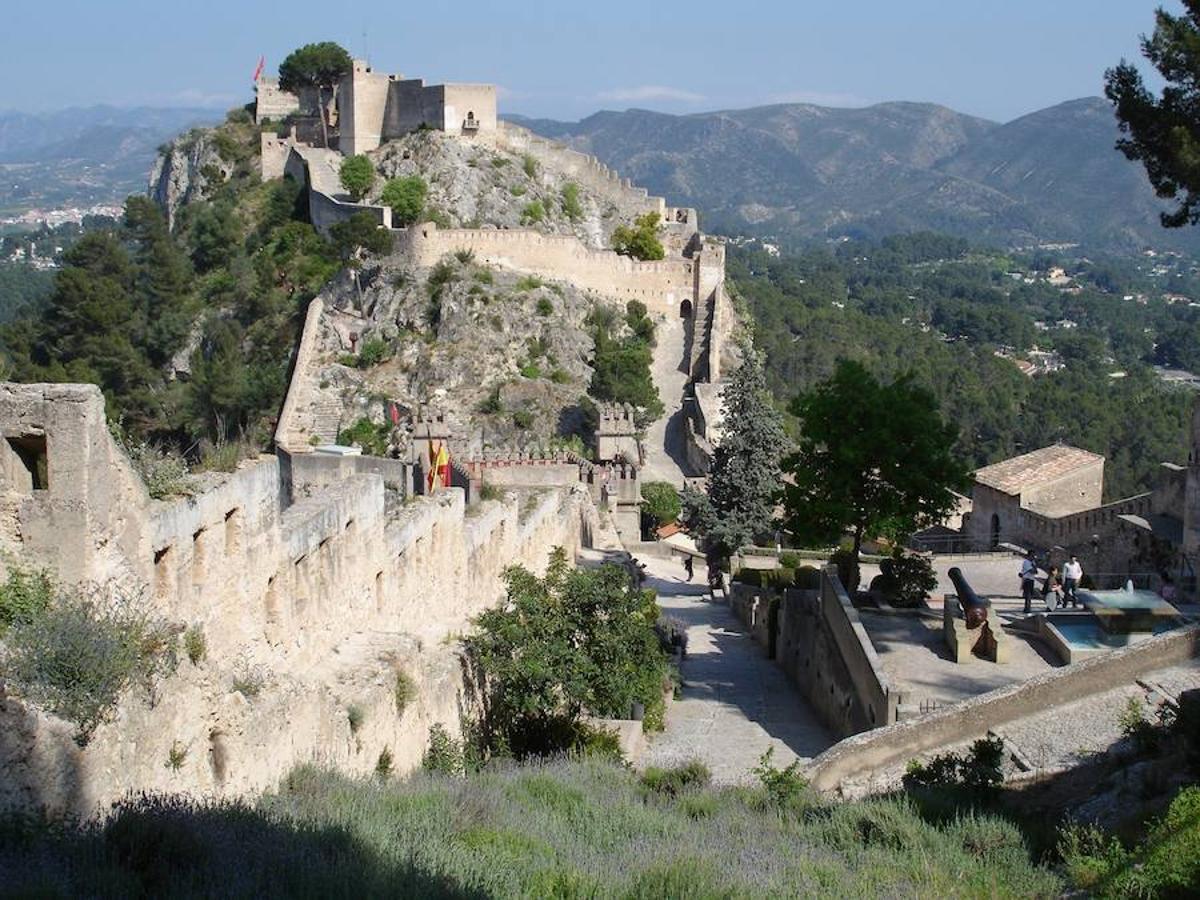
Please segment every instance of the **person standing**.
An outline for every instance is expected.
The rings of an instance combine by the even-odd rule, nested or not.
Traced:
[[[683,566],[687,576],[687,582],[691,582],[693,580],[694,572],[694,564],[693,557],[689,554],[685,556]]]
[[[1078,604],[1078,598],[1076,592],[1083,575],[1082,567],[1078,560],[1076,555],[1072,554],[1064,567],[1064,590],[1065,600],[1069,602],[1072,608],[1076,608]]]
[[[1037,589],[1036,583],[1038,567],[1034,559],[1033,551],[1028,551],[1022,563],[1020,571],[1020,576],[1025,615],[1032,614],[1032,602]]]
[[[1059,575],[1059,569],[1055,566],[1050,566],[1043,584],[1042,596],[1047,605],[1054,609],[1058,609],[1064,607],[1063,587]],[[1053,606],[1049,601],[1052,594],[1054,598]]]

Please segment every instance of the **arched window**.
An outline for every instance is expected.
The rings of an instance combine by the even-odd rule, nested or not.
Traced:
[[[691,301],[685,298],[680,305],[680,317],[684,319],[691,319],[693,312],[693,307]]]

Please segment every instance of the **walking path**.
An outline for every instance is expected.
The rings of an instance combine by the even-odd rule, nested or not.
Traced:
[[[684,391],[688,378],[684,361],[686,338],[683,321],[678,318],[667,317],[656,321],[656,343],[652,365],[652,376],[666,411],[665,415],[649,426],[644,444],[646,458],[642,473],[642,482],[667,481],[679,487],[683,486],[685,476],[694,475],[686,461],[685,444],[686,421],[682,403]]]
[[[710,602],[705,589],[706,573],[702,562],[697,560],[693,582],[689,584],[679,560],[648,558],[646,586],[657,589],[662,611],[688,624],[688,654],[682,665],[683,685],[682,699],[671,706],[665,731],[652,737],[641,765],[673,766],[696,758],[706,763],[717,783],[733,783],[753,779],[751,771],[769,746],[775,748],[773,764],[781,768],[797,758],[805,762],[835,742],[781,670],[746,633],[724,603]]]

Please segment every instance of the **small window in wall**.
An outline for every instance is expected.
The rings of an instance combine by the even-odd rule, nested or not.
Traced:
[[[17,488],[32,491],[47,490],[49,485],[47,443],[45,435],[25,435],[7,438],[7,444],[16,463],[12,468],[13,480]]]
[[[192,538],[192,576],[194,584],[200,584],[205,579],[204,564],[204,546],[206,529],[200,528],[193,533]]]
[[[381,571],[376,573],[374,581],[374,587],[376,611],[381,613],[384,603],[384,587],[383,583],[384,573]]]
[[[153,563],[156,595],[160,598],[166,598],[169,592],[171,580],[170,565],[171,547],[168,546],[154,552]]]

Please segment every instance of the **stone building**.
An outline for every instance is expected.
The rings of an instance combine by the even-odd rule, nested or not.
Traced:
[[[463,135],[493,132],[498,128],[495,85],[458,83],[427,85],[420,79],[405,78],[402,74],[377,73],[364,60],[354,60],[352,70],[337,85],[325,114],[328,123],[336,128],[337,146],[345,155],[359,154],[376,148],[387,141],[422,127]],[[277,79],[261,77],[256,86],[256,122],[281,120],[289,116],[313,117],[317,115],[315,99],[289,93],[279,88]]]

